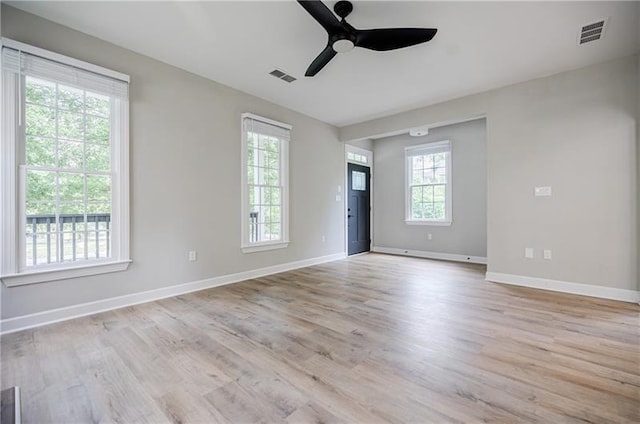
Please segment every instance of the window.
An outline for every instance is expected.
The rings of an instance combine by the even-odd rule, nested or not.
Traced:
[[[347,144],[345,146],[346,162],[351,163],[362,165],[369,167],[373,166],[373,159],[372,152],[368,150],[362,148]]]
[[[357,163],[366,164],[368,163],[368,159],[366,155],[365,154],[361,154],[350,151],[348,151],[347,154],[347,159],[348,161]]]
[[[24,44],[3,39],[2,56],[3,109],[2,158],[0,168],[3,219],[1,224],[2,242],[2,279],[8,286],[89,275],[126,269],[129,261],[128,158],[128,76]]]
[[[367,174],[363,172],[357,171],[352,171],[352,190],[361,191],[366,191],[367,187],[366,188],[367,177],[366,179]]]
[[[450,225],[452,221],[451,208],[451,154],[449,141],[431,143],[407,147],[405,151],[406,161],[406,223],[411,224],[442,225]]]
[[[245,113],[242,117],[242,238],[241,246],[244,253],[288,247],[288,234],[288,152],[291,126],[251,114]]]

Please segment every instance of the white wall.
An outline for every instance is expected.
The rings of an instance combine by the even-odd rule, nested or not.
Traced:
[[[486,127],[484,119],[430,129],[429,134],[423,137],[412,137],[406,134],[378,139],[374,141],[374,198],[384,200],[375,204],[374,217],[374,242],[377,247],[455,254],[469,256],[486,257]],[[452,210],[453,222],[451,226],[438,226],[406,225],[405,221],[405,147],[448,139],[452,145]],[[433,235],[431,241],[426,237],[429,233]]]
[[[339,142],[336,128],[308,117],[48,21],[2,5],[3,36],[123,72],[131,76],[131,248],[133,263],[127,272],[8,288],[2,285],[2,318],[8,318],[86,302],[295,261],[344,252],[343,205],[335,201],[336,188],[344,179],[344,145]],[[242,112],[251,112],[293,125],[290,153],[290,244],[288,249],[242,255],[240,248],[240,116]],[[198,250],[198,262],[187,262],[188,250]]]
[[[633,56],[551,76],[367,122],[341,128],[340,135],[343,141],[366,138],[432,123],[452,121],[483,115],[487,117],[488,220],[488,271],[492,272],[631,290],[638,289],[637,267],[636,160],[635,147],[636,141],[638,58]],[[534,198],[533,186],[551,186],[553,194],[551,198]],[[524,259],[524,247],[534,247],[536,257],[532,260]],[[542,260],[542,249],[552,249],[552,261]]]

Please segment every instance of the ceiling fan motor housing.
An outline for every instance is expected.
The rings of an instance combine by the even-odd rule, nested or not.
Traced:
[[[329,41],[334,51],[338,53],[342,53],[347,52],[351,50],[355,47],[356,35],[352,33],[346,32],[330,35],[330,39]]]
[[[334,6],[334,10],[335,12],[340,18],[345,19],[353,10],[353,6],[351,2],[349,1],[343,0],[339,0]]]

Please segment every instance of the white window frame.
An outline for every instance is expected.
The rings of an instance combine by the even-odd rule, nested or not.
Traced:
[[[130,262],[129,249],[130,230],[129,221],[129,99],[120,98],[115,102],[112,123],[112,163],[111,167],[112,179],[112,253],[112,257],[25,267],[25,236],[21,222],[24,215],[24,179],[21,172],[20,159],[24,133],[21,129],[24,104],[23,95],[25,76],[22,71],[16,74],[6,71],[2,68],[2,95],[0,115],[3,129],[0,135],[0,198],[2,207],[0,225],[0,278],[7,287],[95,275],[126,270]],[[5,47],[55,62],[64,66],[76,68],[129,84],[129,76],[118,72],[9,39],[1,38],[0,48]]]
[[[411,225],[451,226],[453,221],[452,216],[452,169],[451,165],[452,161],[452,153],[451,144],[449,140],[440,141],[405,147],[405,224]],[[413,168],[412,167],[412,157],[422,155],[437,153],[443,152],[447,152],[446,159],[446,175],[445,198],[445,219],[416,219],[412,217],[411,210],[411,185]]]
[[[372,155],[371,152],[364,149],[359,148],[355,146],[345,145],[346,149],[346,158],[347,162],[369,167],[371,166],[371,159]]]
[[[249,197],[248,166],[248,141],[247,132],[244,125],[245,118],[251,119],[282,128],[291,132],[292,126],[288,124],[277,121],[250,113],[242,113],[241,118],[241,132],[242,136],[241,153],[241,248],[243,253],[251,253],[286,248],[290,242],[289,237],[289,147],[290,141],[285,139],[281,139],[280,171],[281,189],[281,212],[282,216],[281,229],[281,239],[276,241],[271,241],[250,242],[250,225],[248,217],[250,212]]]

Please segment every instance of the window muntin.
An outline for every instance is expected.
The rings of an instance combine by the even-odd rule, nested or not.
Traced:
[[[25,182],[21,203],[25,205],[23,267],[31,267],[46,264],[70,262],[111,257],[111,230],[112,198],[111,151],[112,99],[101,94],[27,76],[25,80],[24,105],[25,141],[24,148],[25,164],[22,168]]]
[[[6,285],[25,284],[126,269],[129,260],[128,171],[128,76],[11,40],[3,39],[2,55],[3,109],[0,172],[5,183],[1,186],[2,212],[5,217],[0,223],[2,260],[0,274]]]
[[[348,161],[364,164],[368,164],[368,159],[366,155],[361,154],[349,151],[347,153],[347,157]]]
[[[366,186],[366,173],[358,171],[352,171],[352,190],[361,191],[366,191],[367,187]]]
[[[243,155],[244,159],[243,182],[243,203],[242,207],[243,225],[242,246],[245,252],[250,252],[252,247],[261,246],[265,248],[274,247],[285,247],[288,242],[287,234],[288,182],[288,145],[290,137],[290,126],[250,114],[243,114]]]
[[[451,224],[451,183],[450,178],[451,172],[450,143],[446,141],[410,147],[406,149],[407,185],[407,192],[406,219],[408,223]]]
[[[247,133],[248,143],[248,174],[249,206],[253,228],[250,234],[250,243],[254,243],[281,239],[281,226],[282,222],[281,199],[283,189],[281,179],[281,141],[277,138],[250,131]]]

